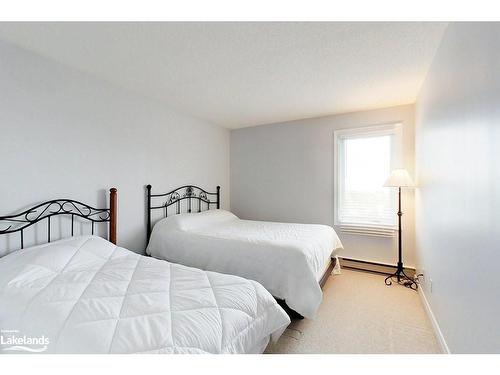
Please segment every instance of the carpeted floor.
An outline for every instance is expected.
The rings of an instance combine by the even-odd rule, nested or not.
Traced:
[[[340,275],[331,276],[324,288],[323,301],[315,321],[306,319],[293,321],[276,344],[272,344],[266,349],[266,353],[388,353],[440,353],[439,347],[417,292],[398,285],[390,287],[385,286],[383,276],[370,273],[343,269]]]

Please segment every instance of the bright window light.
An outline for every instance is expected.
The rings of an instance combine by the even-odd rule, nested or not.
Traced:
[[[383,187],[385,181],[398,161],[399,138],[399,125],[376,127],[339,131],[336,135],[336,191],[335,224],[341,226],[342,230],[371,234],[391,235],[396,223],[395,193],[394,189]]]

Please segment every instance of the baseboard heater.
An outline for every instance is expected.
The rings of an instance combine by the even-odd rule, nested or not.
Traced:
[[[339,257],[341,268],[359,270],[371,272],[380,274],[387,275],[394,273],[398,266],[387,264],[367,261],[355,259]],[[415,269],[408,267],[403,268],[410,278],[415,275]]]

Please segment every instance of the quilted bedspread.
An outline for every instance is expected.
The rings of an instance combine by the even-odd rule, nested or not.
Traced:
[[[245,353],[263,350],[269,338],[277,339],[291,320],[277,304],[269,292],[256,282],[234,276],[204,271],[139,255],[95,236],[82,236],[59,241],[14,252],[0,259],[0,326],[1,334],[0,353],[24,350],[52,353]]]

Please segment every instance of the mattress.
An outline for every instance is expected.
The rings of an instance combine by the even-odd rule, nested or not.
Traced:
[[[16,351],[36,351],[50,353],[252,353],[259,350],[270,340],[276,340],[291,321],[267,290],[256,282],[234,276],[204,271],[143,256],[117,246],[99,237],[85,236],[72,238],[14,252],[0,259],[0,329],[2,333],[1,354]]]
[[[206,270],[236,275],[260,282],[275,298],[284,299],[289,307],[307,318],[314,318],[322,299],[322,292],[318,282],[334,251],[343,247],[332,227],[324,225],[282,223],[242,220],[230,212],[222,210],[210,210],[201,213],[177,215],[160,220],[154,227],[146,252],[154,257]]]

